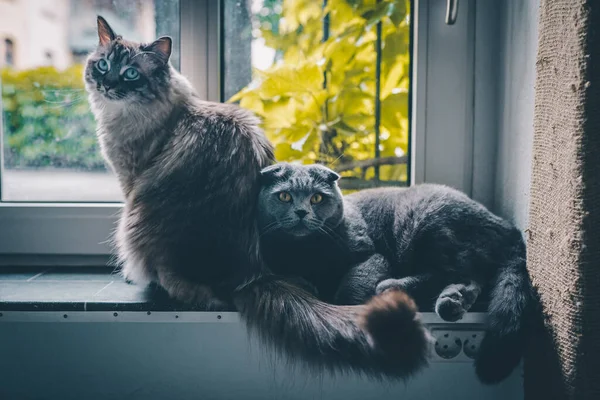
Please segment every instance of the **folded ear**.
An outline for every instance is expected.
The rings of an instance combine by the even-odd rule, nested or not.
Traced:
[[[318,164],[311,165],[311,171],[314,176],[324,180],[329,183],[334,183],[340,179],[340,175],[328,168],[322,165]]]
[[[150,44],[144,47],[144,50],[153,53],[164,63],[168,63],[172,50],[172,40],[169,36],[165,36],[159,38]]]
[[[97,26],[100,46],[101,45],[105,46],[114,40],[117,36],[112,29],[106,20],[102,16],[97,16]]]
[[[284,180],[288,178],[290,174],[289,166],[285,163],[278,163],[265,168],[260,172],[261,185],[268,185],[280,180]]]

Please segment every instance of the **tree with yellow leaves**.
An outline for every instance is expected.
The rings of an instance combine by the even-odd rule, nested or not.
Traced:
[[[410,62],[410,0],[330,0],[323,2],[312,0],[282,0],[280,17],[275,28],[270,24],[261,26],[261,34],[268,46],[277,50],[280,58],[267,70],[254,72],[253,82],[229,99],[253,111],[262,118],[265,131],[276,147],[276,156],[279,161],[321,162],[329,165],[350,178],[346,187],[354,189],[385,184],[398,184],[407,181],[406,155],[408,151]],[[375,116],[379,105],[379,119]]]

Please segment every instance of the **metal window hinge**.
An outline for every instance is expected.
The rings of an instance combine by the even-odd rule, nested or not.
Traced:
[[[457,17],[458,9],[458,1],[460,0],[447,0],[447,5],[446,16],[445,21],[447,25],[454,25],[456,21]]]

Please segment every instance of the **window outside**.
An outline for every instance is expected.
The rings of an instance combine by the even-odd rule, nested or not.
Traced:
[[[319,162],[331,166],[345,177],[339,182],[345,190],[352,190],[387,185],[406,185],[408,180],[409,106],[411,39],[410,0],[361,1],[351,0],[253,0],[249,1],[225,1],[224,8],[223,100],[233,102],[252,110],[262,118],[265,131],[276,148],[276,156],[279,161],[310,163]]]
[[[221,96],[223,101],[235,102],[259,115],[268,136],[275,146],[277,160],[284,161],[326,164],[344,175],[341,185],[347,191],[383,185],[406,185],[408,181],[411,45],[410,0],[223,0],[222,5],[222,68]],[[176,38],[172,64],[179,68],[179,0],[57,0],[35,1],[15,0],[0,3],[0,38],[4,38],[0,64],[3,140],[1,201],[52,202],[113,202],[122,200],[116,178],[106,167],[98,148],[94,124],[83,86],[82,73],[86,56],[97,44],[95,15],[103,15],[118,33],[135,40],[149,41],[162,34]]]
[[[175,38],[173,61],[175,67],[179,67],[179,0],[50,0],[38,1],[15,0],[8,2],[0,2],[0,37],[4,46],[0,63],[0,84],[2,96],[3,159],[1,201],[54,202],[89,202],[120,201],[121,195],[116,178],[106,167],[99,150],[95,134],[95,125],[88,105],[82,77],[86,56],[97,44],[96,15],[103,15],[120,35],[139,41],[151,41],[158,35],[169,35]]]

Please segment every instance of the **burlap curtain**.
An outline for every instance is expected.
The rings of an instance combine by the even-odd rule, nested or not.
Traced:
[[[532,280],[538,290],[544,315],[545,334],[532,337],[525,364],[525,391],[527,399],[600,399],[600,98],[600,0],[541,0],[540,8],[534,128],[533,167],[528,238],[528,266]]]

